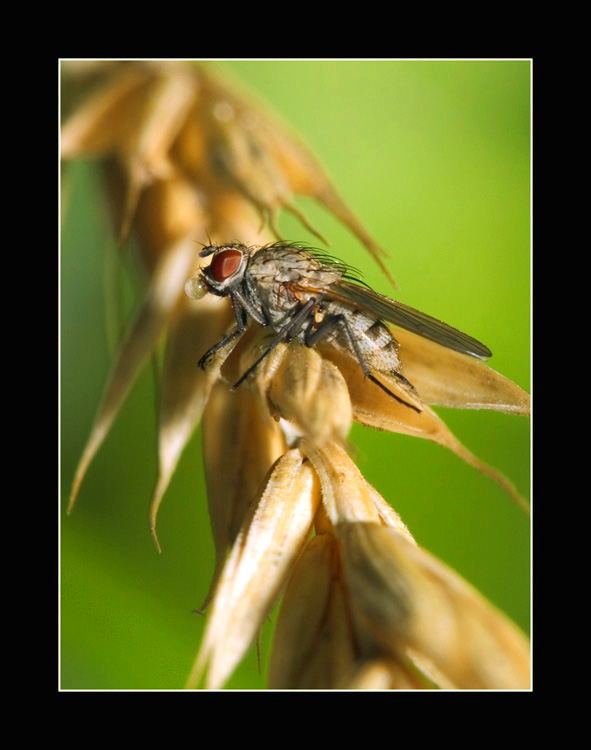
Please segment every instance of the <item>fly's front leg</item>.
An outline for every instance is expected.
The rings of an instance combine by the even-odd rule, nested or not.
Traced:
[[[366,363],[354,333],[345,315],[343,314],[336,314],[323,320],[316,330],[312,330],[312,324],[308,329],[305,336],[305,345],[311,348],[331,332],[338,325],[346,332],[353,351],[365,376],[372,382],[378,386],[390,396],[399,402],[421,414],[420,409],[414,405],[402,399],[389,390],[384,384],[373,375]]]
[[[200,368],[205,370],[209,359],[218,351],[223,348],[233,340],[242,334],[243,334],[246,329],[245,327],[236,327],[231,333],[227,335],[207,351],[199,360],[198,365]]]
[[[246,312],[234,295],[231,295],[231,299],[235,316],[237,323],[237,327],[223,338],[206,352],[199,360],[198,365],[201,369],[206,369],[208,360],[217,352],[225,347],[236,338],[244,333],[247,327],[247,319]]]
[[[263,326],[267,326],[271,324],[271,318],[261,299],[259,306],[254,304],[249,297],[237,289],[232,295],[232,299],[235,311],[237,306],[249,314],[252,319]]]

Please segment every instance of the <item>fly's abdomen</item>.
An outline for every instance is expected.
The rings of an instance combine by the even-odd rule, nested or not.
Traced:
[[[326,309],[326,315],[343,314],[347,321],[348,327],[365,362],[372,369],[384,372],[398,372],[400,368],[400,362],[398,354],[398,345],[387,326],[380,320],[359,310],[346,309],[338,304],[332,303],[328,306],[335,309]],[[354,357],[357,356],[347,332],[343,326],[336,326],[332,340],[333,345]]]

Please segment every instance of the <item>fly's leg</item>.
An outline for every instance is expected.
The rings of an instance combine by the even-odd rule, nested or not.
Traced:
[[[231,295],[231,299],[235,316],[237,323],[237,327],[223,338],[206,352],[199,360],[198,365],[201,369],[205,369],[207,362],[213,354],[223,348],[237,337],[244,333],[247,327],[247,323],[246,312],[234,295]]]
[[[413,384],[409,381],[400,373],[395,370],[389,370],[390,374],[392,375],[402,382],[408,388],[415,393],[417,393],[416,389]]]
[[[322,322],[314,332],[309,328],[305,336],[305,344],[309,347],[313,346],[329,333],[332,328],[339,325],[345,330],[353,350],[365,376],[378,386],[390,396],[399,402],[421,414],[420,409],[414,405],[407,402],[393,393],[381,382],[372,374],[364,359],[356,338],[344,314],[336,314],[322,321]],[[400,379],[405,382],[409,382],[400,374]]]
[[[302,307],[282,328],[271,342],[263,354],[248,368],[234,385],[233,390],[237,389],[244,381],[269,354],[284,340],[296,335],[306,322],[310,314],[315,303],[315,299],[309,299]]]
[[[267,310],[262,301],[259,307],[255,306],[248,297],[239,290],[235,290],[231,296],[235,311],[237,307],[249,314],[251,318],[261,325],[264,326],[270,325],[270,321],[271,319]]]
[[[245,332],[246,328],[237,326],[231,333],[227,335],[207,351],[199,360],[198,365],[201,369],[206,369],[207,362],[211,356],[231,342],[231,341]]]

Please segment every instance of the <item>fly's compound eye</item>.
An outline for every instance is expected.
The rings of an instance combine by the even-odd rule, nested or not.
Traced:
[[[242,253],[237,250],[225,250],[217,255],[213,260],[211,264],[211,273],[214,280],[218,282],[223,282],[234,274],[238,269],[242,260]]]

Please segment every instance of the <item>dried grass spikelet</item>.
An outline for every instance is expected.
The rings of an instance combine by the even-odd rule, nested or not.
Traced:
[[[396,533],[375,524],[356,522],[336,530],[343,552],[345,575],[349,585],[352,613],[361,639],[372,646],[401,659],[405,648],[426,658],[447,678],[448,684],[461,689],[529,689],[529,648],[527,640],[511,622],[487,602],[468,584],[446,566]]]
[[[270,666],[269,685],[275,689],[329,689],[336,688],[353,690],[406,688],[420,689],[426,686],[409,667],[385,655],[364,658],[360,653],[357,634],[351,618],[349,594],[343,572],[339,542],[333,533],[318,533],[309,543],[298,561],[288,585],[277,624]]]
[[[448,448],[469,464],[496,481],[521,509],[529,513],[529,506],[509,479],[473,455],[451,432],[440,417],[429,407],[428,403],[465,408],[486,408],[529,416],[530,396],[518,386],[483,363],[434,343],[428,342],[416,335],[397,330],[393,333],[400,342],[399,351],[404,373],[418,390],[415,394],[403,387],[396,378],[381,374],[381,378],[394,393],[416,408],[411,409],[392,398],[379,388],[368,388],[363,372],[351,358],[333,348],[323,347],[323,355],[336,364],[343,373],[350,391],[354,418],[359,423],[382,430],[425,438]],[[441,381],[438,376],[440,367],[442,375]]]
[[[296,449],[285,453],[275,464],[260,496],[253,505],[236,540],[220,577],[199,655],[188,683],[190,687],[197,683],[204,669],[208,666],[206,687],[219,687],[223,685],[252,643],[286,581],[310,534],[313,520],[319,500],[319,487],[317,477],[300,452]]]
[[[226,383],[220,382],[213,389],[203,415],[203,454],[210,514],[216,549],[216,567],[209,592],[200,610],[207,608],[226,557],[227,550],[234,544],[257,492],[270,467],[287,449],[285,438],[279,426],[275,421],[262,417],[259,404],[247,389],[241,389],[230,397]]]
[[[104,81],[63,127],[63,158],[103,158],[118,236],[136,235],[147,279],[143,301],[120,346],[92,432],[77,471],[70,503],[71,508],[86,470],[108,432],[141,367],[166,337],[158,432],[158,476],[150,508],[150,525],[156,542],[156,514],[181,452],[203,416],[205,472],[218,562],[205,604],[211,605],[206,633],[188,685],[221,688],[251,645],[275,601],[286,588],[273,649],[270,685],[278,688],[411,689],[430,686],[423,673],[442,687],[524,687],[528,685],[527,644],[513,626],[450,570],[418,548],[402,521],[383,498],[365,482],[343,448],[352,422],[426,438],[445,445],[474,466],[495,478],[519,503],[520,498],[509,481],[479,461],[456,440],[428,404],[529,413],[529,396],[482,363],[402,331],[396,331],[404,374],[417,389],[412,392],[396,379],[380,375],[389,388],[415,409],[398,402],[367,381],[357,361],[331,347],[280,343],[235,393],[229,389],[269,346],[269,333],[253,323],[240,340],[217,352],[204,372],[197,367],[198,358],[235,325],[231,306],[218,298],[189,299],[183,289],[205,261],[196,256],[196,242],[221,244],[235,237],[252,246],[270,241],[280,209],[290,210],[311,228],[293,201],[293,194],[312,196],[324,204],[360,238],[379,261],[381,251],[340,200],[319,166],[304,147],[258,106],[254,107],[206,70],[179,63],[109,64]]]
[[[333,577],[344,587],[357,656],[356,668],[351,684],[355,684],[370,663],[380,662],[381,681],[387,664],[391,665],[392,682],[404,686],[412,685],[417,676],[409,665],[433,663],[437,674],[444,675],[443,686],[464,689],[490,688],[523,689],[529,687],[529,650],[527,641],[517,628],[456,574],[416,545],[409,533],[397,517],[384,512],[385,503],[365,481],[344,451],[335,444],[328,444],[321,449],[303,443],[302,449],[318,473],[322,489],[322,502],[331,525],[332,540]],[[289,643],[298,642],[298,636],[292,631],[290,637],[276,641],[274,648],[289,650]],[[285,664],[281,674],[290,673]],[[287,596],[285,607],[292,606]],[[340,554],[333,552],[336,544]]]
[[[526,637],[460,577],[419,547],[396,513],[364,479],[343,448],[331,441],[320,447],[306,440],[279,458],[251,508],[222,571],[213,601],[204,639],[187,687],[196,687],[205,672],[205,688],[221,688],[257,636],[282,588],[287,584],[277,624],[270,663],[269,688],[282,690],[319,689],[422,689],[434,687],[462,689],[527,689],[529,685],[529,649]]]
[[[507,378],[495,371],[482,361],[454,351],[407,331],[396,330],[395,335],[400,347],[400,355],[404,373],[420,394],[423,401],[431,405],[456,408],[479,409],[489,409],[522,416],[530,416],[531,407],[529,394]]]
[[[347,385],[343,376],[335,365],[323,358],[314,349],[296,345],[290,348],[289,356],[285,357],[270,386],[268,396],[270,402],[281,417],[295,424],[302,434],[321,445],[331,439],[345,441],[352,423],[352,408]]]

